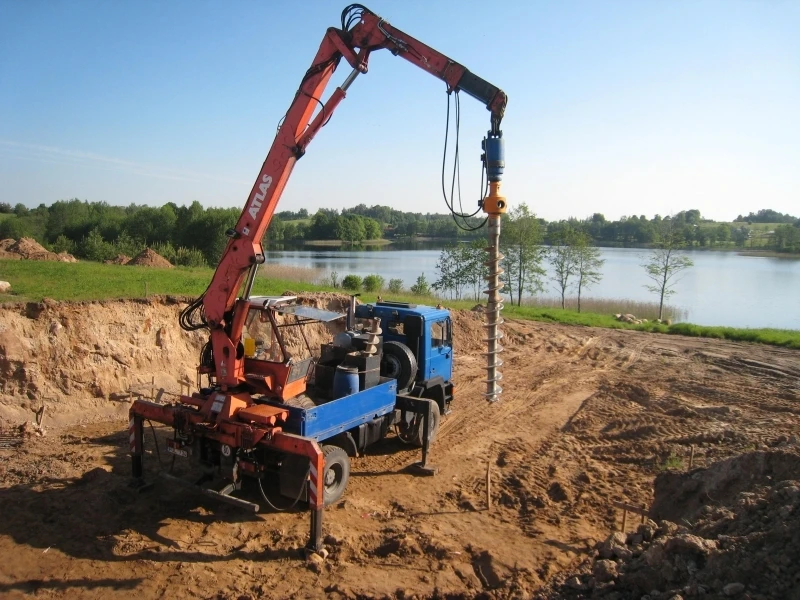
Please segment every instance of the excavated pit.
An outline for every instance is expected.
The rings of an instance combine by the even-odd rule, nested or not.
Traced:
[[[305,562],[299,552],[308,537],[308,513],[301,510],[250,515],[159,480],[157,473],[171,464],[153,450],[153,434],[163,446],[167,428],[146,429],[145,474],[157,483],[152,493],[131,494],[127,422],[130,387],[154,384],[166,394],[179,392],[181,377],[192,381],[204,335],[184,332],[177,325],[184,299],[156,298],[82,303],[46,302],[0,306],[0,557],[0,597],[116,598],[169,596],[173,598],[585,598],[794,598],[798,584],[797,432],[800,428],[800,351],[760,345],[519,321],[505,323],[503,399],[492,406],[483,401],[483,328],[479,312],[454,311],[455,399],[430,454],[439,474],[432,478],[415,477],[407,467],[420,459],[418,451],[401,445],[393,435],[352,461],[352,476],[343,500],[326,511],[323,523],[327,560]],[[635,519],[629,515],[627,536],[608,540],[622,518],[613,501],[647,507],[656,527],[638,534]],[[346,296],[308,296],[314,305],[344,312]],[[329,329],[308,332],[313,346],[327,340]],[[664,551],[657,574],[648,572],[647,557],[657,557]],[[45,404],[43,427],[37,427],[35,413]]]

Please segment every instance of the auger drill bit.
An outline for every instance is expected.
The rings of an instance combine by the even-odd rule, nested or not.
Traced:
[[[503,389],[499,385],[503,375],[499,370],[503,363],[498,354],[504,350],[500,342],[504,336],[499,326],[504,322],[501,316],[503,305],[502,298],[500,293],[503,287],[501,276],[504,272],[499,262],[504,258],[500,251],[501,216],[507,211],[506,199],[500,195],[500,184],[504,168],[504,144],[501,131],[491,132],[483,142],[484,159],[489,185],[489,191],[482,204],[483,210],[488,216],[488,245],[486,249],[488,256],[486,263],[488,270],[486,277],[488,285],[484,293],[488,294],[487,307],[485,311],[485,320],[487,350],[484,354],[487,358],[487,366],[486,391],[484,395],[489,402],[497,402]]]

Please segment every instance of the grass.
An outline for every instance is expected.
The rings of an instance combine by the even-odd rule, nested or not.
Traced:
[[[679,457],[674,454],[670,454],[665,460],[665,461],[661,466],[661,471],[679,470],[683,470],[683,460]]]
[[[0,302],[38,301],[44,298],[75,301],[144,297],[146,284],[148,294],[198,296],[205,290],[213,275],[213,269],[180,267],[172,269],[157,269],[85,262],[69,263],[19,260],[0,260],[0,280],[10,281],[13,294],[0,294]],[[800,331],[773,329],[743,329],[727,327],[709,327],[683,323],[667,325],[650,322],[636,325],[619,322],[609,313],[582,312],[542,306],[513,306],[506,304],[503,313],[505,317],[559,323],[570,325],[634,330],[758,343],[800,349]],[[347,292],[314,283],[317,270],[300,267],[284,267],[270,266],[265,269],[266,277],[258,277],[254,287],[254,294],[279,295],[288,289],[297,292],[330,291]],[[447,308],[469,310],[477,303],[473,300],[450,301],[438,299],[432,296],[415,296],[407,292],[392,294],[385,292],[380,293],[384,298],[412,303],[434,305],[440,302]],[[378,295],[365,293],[360,300],[373,303]]]
[[[159,269],[135,266],[109,265],[89,262],[69,263],[24,260],[16,261],[0,260],[0,279],[11,282],[13,294],[0,294],[0,301],[38,301],[44,298],[75,301],[138,297],[144,297],[146,286],[148,294],[198,296],[205,290],[213,275],[213,269],[178,267],[171,269]],[[278,278],[258,278],[254,287],[254,294],[279,295],[288,289],[299,292],[306,291],[323,291],[325,287],[301,281]]]

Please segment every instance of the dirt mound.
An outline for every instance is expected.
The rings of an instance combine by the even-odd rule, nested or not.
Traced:
[[[104,264],[109,264],[124,265],[130,262],[131,258],[123,254],[120,254],[113,258],[104,261],[103,260]]]
[[[797,534],[800,523],[800,448],[788,443],[784,449],[747,453],[692,472],[659,476],[656,481],[656,498],[649,515],[671,514],[675,520],[647,521],[634,532],[616,532],[597,545],[594,557],[583,564],[577,573],[563,574],[551,589],[548,598],[583,598],[591,590],[591,598],[638,598],[663,599],[701,596],[705,598],[796,598],[800,576],[800,538]]]
[[[159,268],[172,268],[173,266],[169,261],[151,249],[150,248],[146,248],[135,257],[124,264],[131,265],[152,267]]]
[[[56,261],[65,262],[78,262],[75,257],[65,252],[62,252],[57,254],[49,251],[33,239],[24,237],[16,241],[9,239],[0,241],[0,258],[9,259]]]

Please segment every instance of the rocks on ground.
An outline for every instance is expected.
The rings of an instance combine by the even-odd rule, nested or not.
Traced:
[[[666,600],[681,598],[748,598],[755,600],[793,598],[800,587],[800,499],[800,452],[795,448],[747,453],[688,473],[660,475],[656,482],[656,500],[650,512],[652,517],[665,506],[670,506],[672,517],[681,522],[649,520],[632,533],[614,532],[596,546],[596,553],[575,572],[564,573],[543,597],[554,599],[583,598],[589,589],[592,598]]]

